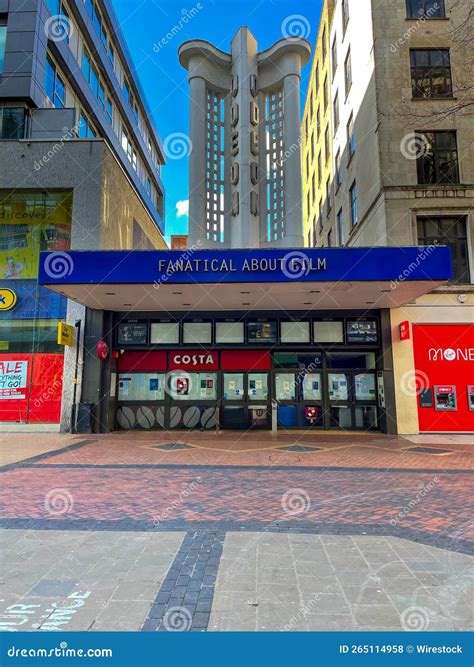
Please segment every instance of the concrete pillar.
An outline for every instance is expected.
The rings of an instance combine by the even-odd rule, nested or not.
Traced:
[[[188,244],[190,248],[200,240],[207,238],[205,225],[206,217],[206,137],[207,133],[206,124],[206,112],[207,102],[206,83],[203,78],[191,75],[190,82],[190,138],[192,147],[189,159],[189,235]]]
[[[284,108],[284,126],[285,148],[284,177],[285,185],[286,231],[285,246],[290,247],[300,247],[304,245],[303,228],[302,201],[301,152],[300,107],[300,77],[296,73],[285,76],[283,84]]]

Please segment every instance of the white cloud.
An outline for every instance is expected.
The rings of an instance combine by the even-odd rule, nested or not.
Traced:
[[[177,218],[181,217],[188,216],[189,210],[189,200],[181,200],[183,201],[178,201],[176,204]]]

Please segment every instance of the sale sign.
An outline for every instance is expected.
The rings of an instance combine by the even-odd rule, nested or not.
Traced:
[[[0,360],[0,399],[26,399],[26,394],[28,361],[6,360]]]

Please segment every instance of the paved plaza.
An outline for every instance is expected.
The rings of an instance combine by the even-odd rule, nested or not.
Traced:
[[[472,507],[472,447],[466,438],[452,436],[408,439],[376,435],[281,434],[277,439],[266,433],[215,434],[174,432],[76,436],[55,434],[4,434],[1,439],[0,532],[0,630],[183,631],[465,630],[473,627],[473,558],[474,532],[470,518]]]

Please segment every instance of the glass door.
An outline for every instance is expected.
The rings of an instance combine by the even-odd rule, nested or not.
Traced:
[[[244,373],[239,373],[223,373],[223,385],[221,423],[222,428],[231,430],[238,429],[242,429],[246,427],[245,407],[245,390]]]
[[[296,374],[289,372],[279,372],[275,374],[275,398],[277,402],[277,409],[278,423],[279,427],[288,428],[294,428],[298,426],[297,386]]]
[[[328,396],[329,427],[348,430],[353,429],[352,399],[350,389],[350,374],[347,372],[330,372],[327,374]]]
[[[369,430],[378,428],[377,409],[377,401],[376,378],[375,373],[370,371],[358,373],[354,375],[354,422],[357,429]]]
[[[247,378],[247,394],[248,424],[250,428],[269,428],[270,423],[269,396],[269,385],[267,372],[248,373]]]
[[[300,407],[301,423],[303,427],[324,428],[324,422],[323,395],[322,377],[322,373],[305,373],[301,380],[301,393],[302,401]]]
[[[327,377],[329,428],[337,428],[345,430],[372,430],[378,428],[377,409],[377,396],[375,372],[371,371],[352,372],[337,371],[339,372],[328,372]]]

